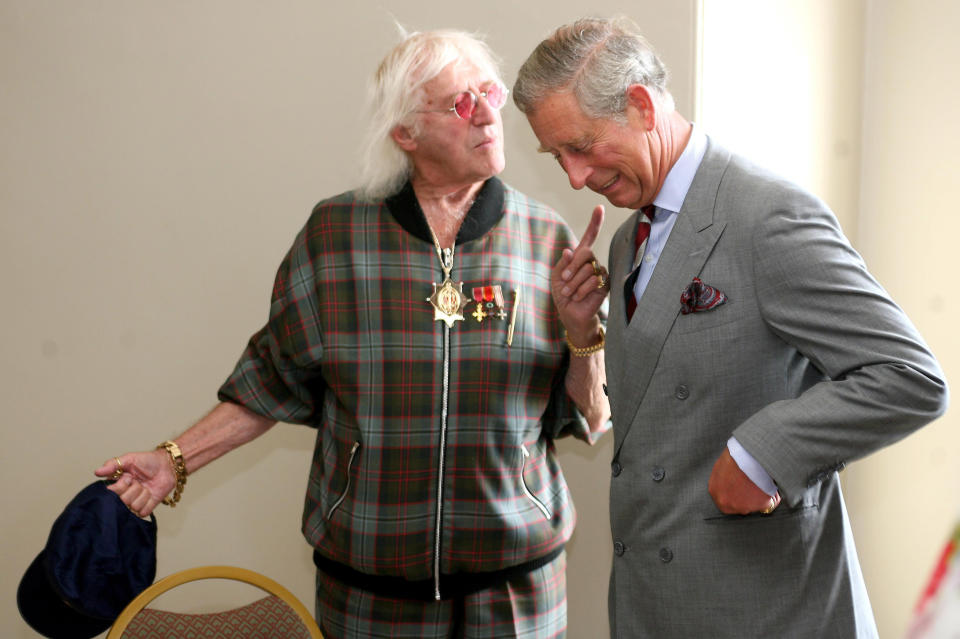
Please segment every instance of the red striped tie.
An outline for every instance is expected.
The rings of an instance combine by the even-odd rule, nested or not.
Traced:
[[[628,324],[637,308],[637,301],[633,290],[637,279],[640,265],[650,233],[651,225],[654,214],[654,205],[650,204],[642,208],[639,215],[635,239],[635,256],[631,273],[627,280],[624,292],[626,300],[626,309]]]

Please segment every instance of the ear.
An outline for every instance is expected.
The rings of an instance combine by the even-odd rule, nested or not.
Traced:
[[[626,91],[627,103],[627,109],[634,108],[644,124],[646,130],[654,130],[656,123],[656,103],[650,91],[646,86],[639,84],[633,84],[628,87]]]
[[[390,135],[397,145],[403,150],[407,152],[411,152],[416,149],[417,145],[416,139],[412,134],[408,127],[401,125],[397,125],[391,130]]]

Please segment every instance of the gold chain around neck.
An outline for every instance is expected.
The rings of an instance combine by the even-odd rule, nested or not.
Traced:
[[[442,249],[437,237],[432,228],[428,225],[431,235],[445,278],[448,278],[453,266],[453,261],[455,248],[455,244],[448,249]]]

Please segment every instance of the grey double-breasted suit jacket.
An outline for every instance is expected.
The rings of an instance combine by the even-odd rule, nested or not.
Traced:
[[[636,212],[615,232],[610,251],[611,292],[606,363],[615,442],[611,484],[611,525],[615,551],[609,597],[611,632],[615,638],[874,637],[876,631],[836,473],[845,465],[901,438],[944,412],[947,393],[941,369],[911,322],[873,278],[825,205],[805,191],[752,165],[711,142],[631,323],[626,321],[622,288],[632,260]],[[777,484],[784,501],[771,515],[722,516],[706,491],[711,470],[731,434],[761,463]],[[681,315],[680,294],[695,276],[726,294],[729,301],[713,310]]]

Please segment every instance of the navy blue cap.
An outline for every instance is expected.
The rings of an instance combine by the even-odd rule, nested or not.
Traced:
[[[130,512],[117,495],[106,489],[109,482],[97,481],[83,489],[66,507],[53,525],[45,547],[28,568],[19,585],[17,599],[20,614],[34,630],[51,639],[89,639],[109,628],[125,606],[154,581],[156,570],[156,519],[145,520]]]

